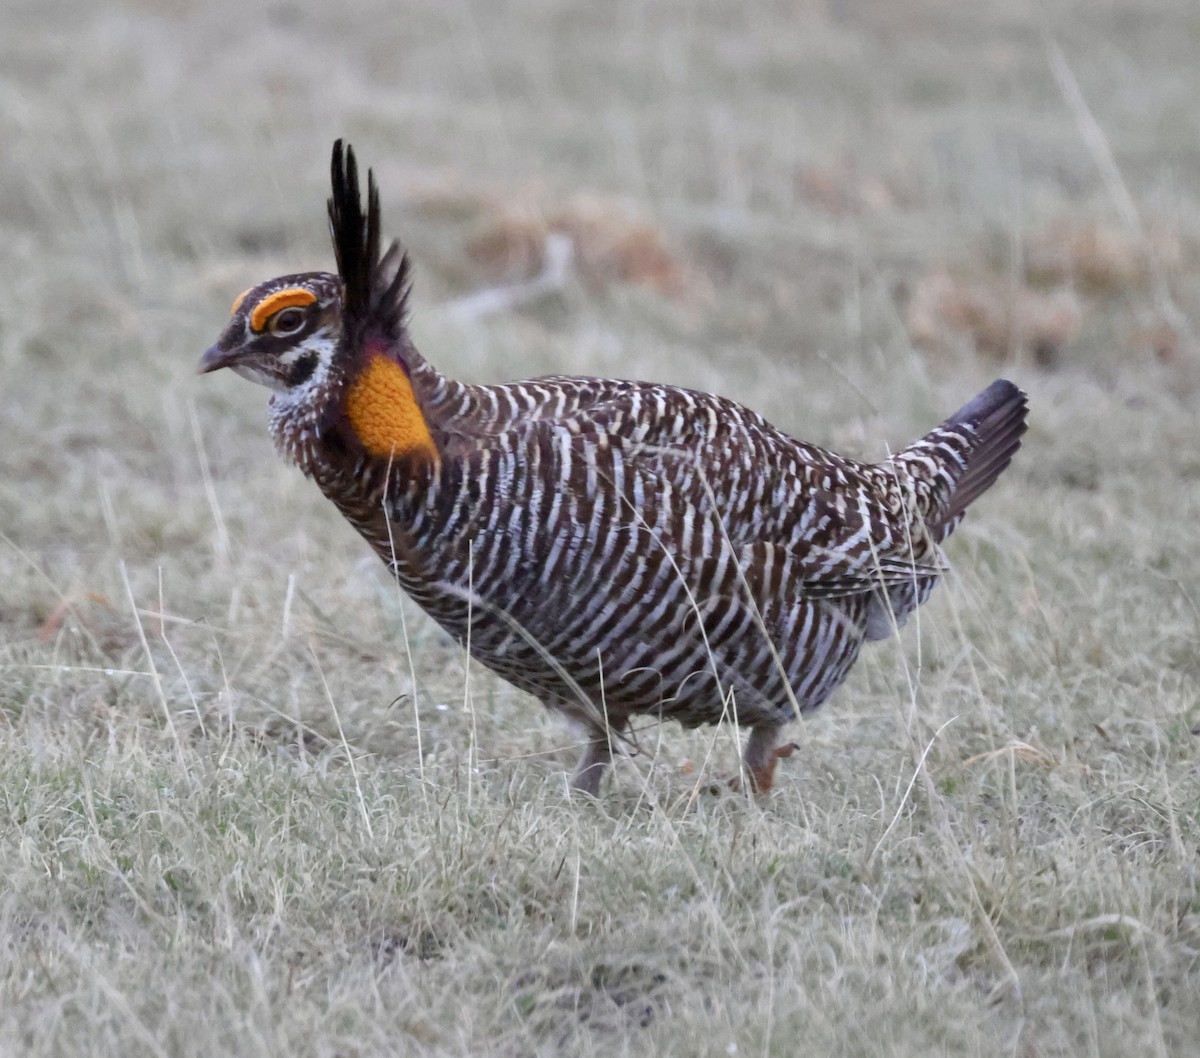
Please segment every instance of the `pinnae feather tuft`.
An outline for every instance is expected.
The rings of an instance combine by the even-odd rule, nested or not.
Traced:
[[[409,260],[396,241],[380,256],[380,199],[372,171],[368,170],[367,211],[363,213],[357,163],[353,149],[338,139],[333,146],[331,165],[332,194],[328,201],[330,229],[339,274],[343,282],[345,319],[360,335],[368,331],[394,339],[399,337],[403,327],[409,290],[411,285]]]

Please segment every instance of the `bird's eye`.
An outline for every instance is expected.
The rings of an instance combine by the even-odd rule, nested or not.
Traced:
[[[302,309],[298,307],[290,307],[282,310],[273,316],[270,322],[269,327],[271,334],[277,337],[285,337],[295,334],[305,325],[305,315]]]

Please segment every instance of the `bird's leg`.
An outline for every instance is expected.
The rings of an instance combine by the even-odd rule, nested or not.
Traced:
[[[598,797],[600,784],[605,769],[612,759],[611,736],[607,731],[594,732],[585,746],[579,762],[571,781],[572,788],[593,797]]]
[[[791,756],[799,747],[794,741],[779,746],[779,739],[782,728],[778,725],[760,724],[752,727],[743,756],[743,763],[750,789],[760,796],[768,794],[773,786],[774,772],[779,759]],[[730,784],[736,789],[741,785],[736,779]]]

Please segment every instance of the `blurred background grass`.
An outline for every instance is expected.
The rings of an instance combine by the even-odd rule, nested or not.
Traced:
[[[10,1053],[834,1053],[1196,1054],[1198,812],[1200,451],[1197,251],[1200,247],[1200,10],[1185,0],[1023,3],[480,3],[145,3],[7,3],[0,12],[0,728],[5,748],[0,1047]],[[951,542],[958,571],[899,642],[871,650],[831,705],[798,732],[805,744],[765,808],[691,790],[734,761],[731,734],[648,728],[600,807],[564,801],[571,734],[534,704],[473,667],[400,596],[335,512],[270,450],[261,389],[192,373],[240,290],[272,274],[332,266],[323,214],[330,141],[345,135],[381,181],[387,230],[403,237],[416,259],[415,337],[444,371],[486,382],[552,371],[656,378],[715,390],[748,403],[797,436],[873,459],[922,432],[1000,373],[1030,390],[1032,426],[1020,458]],[[465,319],[460,299],[537,274],[549,231],[571,239],[575,264],[564,289],[517,309]]]

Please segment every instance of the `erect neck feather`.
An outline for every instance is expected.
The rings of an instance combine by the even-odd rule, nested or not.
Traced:
[[[344,402],[345,416],[351,430],[366,452],[375,457],[396,460],[413,457],[436,458],[437,448],[405,367],[375,343],[368,343],[364,351],[362,365],[349,383]]]

